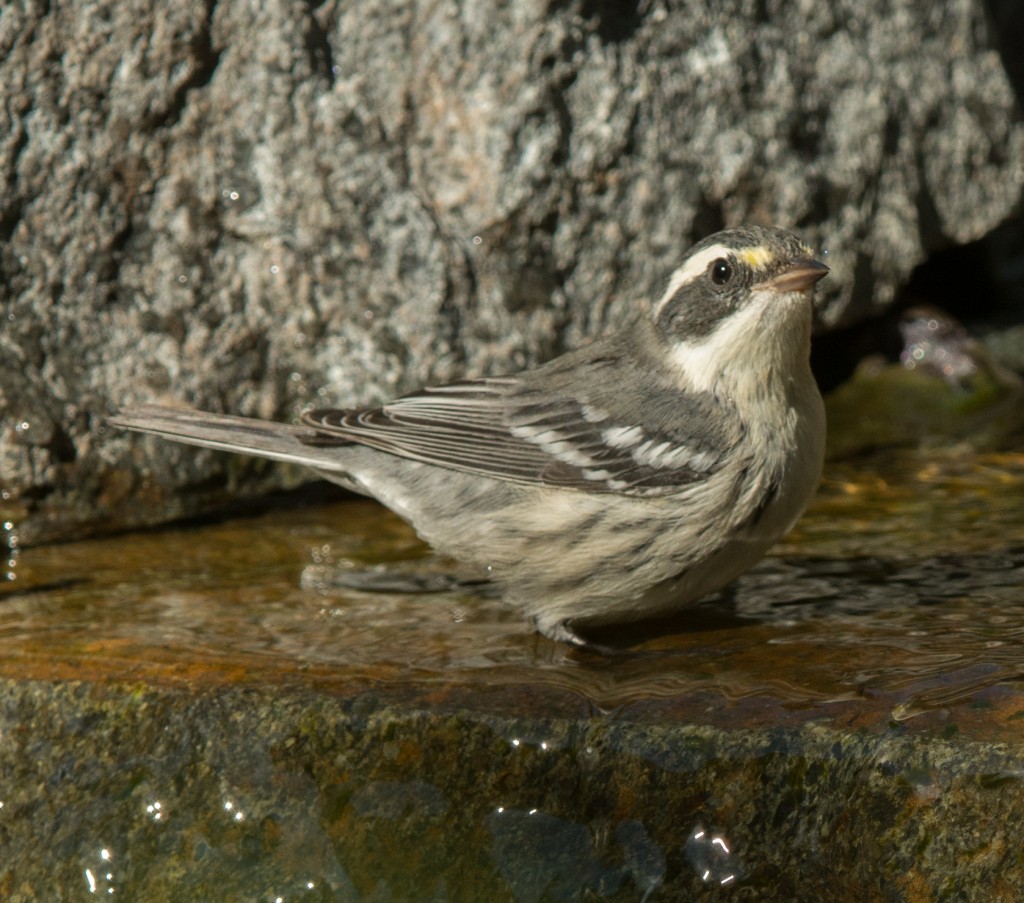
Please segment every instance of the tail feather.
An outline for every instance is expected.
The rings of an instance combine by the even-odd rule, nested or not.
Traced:
[[[128,430],[156,435],[179,442],[226,451],[249,454],[338,473],[346,472],[336,443],[333,448],[303,444],[316,437],[315,431],[307,428],[249,418],[155,405],[147,405],[122,411],[106,420],[110,425]]]

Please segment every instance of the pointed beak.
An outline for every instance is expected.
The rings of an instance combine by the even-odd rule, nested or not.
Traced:
[[[771,279],[756,286],[756,289],[776,291],[781,294],[804,291],[810,288],[817,282],[829,273],[829,267],[816,260],[809,258],[793,258],[785,268]]]

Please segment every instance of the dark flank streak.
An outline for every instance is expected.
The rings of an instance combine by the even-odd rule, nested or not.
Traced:
[[[654,535],[646,537],[642,540],[631,547],[629,551],[628,560],[634,561],[645,558],[647,553],[650,551],[655,542],[658,537]]]
[[[605,516],[604,512],[598,511],[590,515],[566,534],[559,534],[559,539],[568,539],[569,548],[572,548],[589,541],[591,532],[598,526]]]
[[[765,491],[758,505],[741,527],[748,528],[756,527],[765,512],[777,496],[779,489],[778,481],[774,478]]]

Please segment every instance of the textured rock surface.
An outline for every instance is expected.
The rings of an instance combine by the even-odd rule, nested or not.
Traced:
[[[63,6],[29,2],[0,10],[0,299],[3,305],[0,459],[8,516],[20,516],[25,539],[65,534],[88,520],[141,521],[201,504],[176,497],[178,484],[223,485],[226,460],[99,434],[100,419],[112,404],[159,398],[285,419],[308,401],[369,402],[421,383],[519,367],[620,322],[661,284],[689,241],[720,226],[748,220],[789,225],[829,250],[834,271],[827,320],[856,317],[883,306],[928,250],[980,237],[1006,217],[1022,197],[1024,130],[979,2],[966,0],[933,9],[908,2],[853,8],[839,2],[721,5],[713,18],[675,4],[499,3],[149,4],[81,1]],[[254,486],[268,471],[258,466],[228,475],[240,486]],[[152,465],[152,478],[140,483],[117,470]]]
[[[1021,822],[1024,809],[1024,454],[924,456],[914,453],[833,467],[811,510],[772,558],[741,577],[729,598],[697,606],[671,623],[609,632],[618,654],[573,651],[533,635],[517,614],[488,595],[460,591],[421,596],[336,591],[299,578],[300,571],[388,566],[426,575],[441,568],[398,518],[368,500],[347,499],[327,508],[287,504],[241,519],[26,549],[0,589],[0,900],[95,900],[89,892],[135,901],[546,901],[831,901],[1024,900]]]
[[[347,698],[282,689],[191,692],[0,680],[1,774],[4,786],[4,859],[0,885],[6,900],[86,899],[89,892],[129,899],[164,900],[233,899],[538,901],[584,899],[620,901],[702,899],[726,887],[734,899],[759,901],[1020,900],[1024,873],[1018,852],[1024,751],[1020,743],[989,744],[818,729],[723,730],[681,723],[641,724],[600,716],[518,716],[513,692],[484,711],[465,708],[435,690],[429,709],[382,701],[372,692]],[[552,708],[555,700],[545,696],[531,701]]]

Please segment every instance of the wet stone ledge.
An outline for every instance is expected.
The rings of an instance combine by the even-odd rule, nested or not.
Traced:
[[[1020,899],[1024,889],[1018,818],[1024,807],[1024,744],[976,742],[820,726],[732,729],[658,719],[645,723],[590,711],[571,693],[525,686],[504,687],[470,704],[451,688],[399,692],[366,686],[334,689],[209,686],[203,689],[9,679],[0,684],[1,893],[5,900],[85,899],[92,893],[136,900],[681,900],[841,900]]]
[[[9,560],[0,600],[0,899],[192,901],[610,901],[747,900],[751,901],[1024,900],[1024,455],[931,452],[830,466],[818,498],[790,536],[725,594],[696,605],[673,623],[614,633],[614,655],[568,649],[537,636],[495,597],[454,592],[415,596],[332,589],[320,575],[371,568],[428,575],[443,567],[399,519],[371,502],[346,499],[316,505],[308,495],[231,518],[62,545],[28,547]]]

